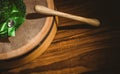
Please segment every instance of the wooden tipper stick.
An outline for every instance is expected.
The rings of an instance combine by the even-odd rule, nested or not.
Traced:
[[[97,26],[96,27],[100,25],[100,21],[97,19],[88,18],[74,15],[61,12],[47,8],[47,7],[39,5],[36,5],[35,7],[35,11],[41,14],[50,15],[63,17],[67,18],[78,21],[86,23],[93,26]]]

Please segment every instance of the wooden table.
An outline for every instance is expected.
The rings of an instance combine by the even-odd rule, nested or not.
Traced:
[[[113,1],[107,0],[55,0],[55,4],[57,9],[60,11],[83,16],[88,17],[97,18],[101,20],[101,26],[97,28],[96,27],[88,26],[80,22],[74,21],[64,18],[59,18],[59,22],[57,35],[56,35],[54,40],[46,52],[41,56],[40,56],[35,60],[23,66],[13,69],[9,70],[1,71],[1,73],[16,74],[119,74],[120,66],[120,21],[119,6],[119,2],[112,0]]]

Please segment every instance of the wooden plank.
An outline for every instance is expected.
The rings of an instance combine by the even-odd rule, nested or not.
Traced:
[[[43,55],[39,57],[35,60],[28,64],[21,67],[4,72],[2,73],[12,73],[25,74],[29,73],[38,74],[36,73],[45,74],[119,74],[120,60],[120,53],[119,55],[120,49],[120,26],[119,17],[120,19],[118,12],[119,14],[118,7],[120,6],[117,1],[103,0],[55,0],[55,4],[58,10],[61,11],[69,13],[83,16],[88,17],[93,17],[101,19],[102,25],[101,23],[101,27],[97,28],[92,27],[88,26],[83,26],[78,24],[83,24],[80,22],[74,21],[64,18],[59,18],[59,22],[57,35],[56,36],[50,47],[48,49]]]

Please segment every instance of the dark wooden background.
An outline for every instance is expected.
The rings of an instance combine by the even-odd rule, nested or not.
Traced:
[[[87,25],[80,22],[74,21],[64,18],[59,18],[59,22],[57,35],[56,35],[54,40],[46,52],[41,56],[40,56],[35,60],[30,63],[20,67],[6,71],[1,71],[1,74],[3,73],[14,74],[37,74],[35,73],[42,74],[120,74],[120,14],[119,9],[120,5],[118,1],[116,0],[55,0],[55,4],[57,9],[60,11],[83,16],[88,17],[97,18],[101,20],[101,26],[97,28],[96,27],[88,26]]]

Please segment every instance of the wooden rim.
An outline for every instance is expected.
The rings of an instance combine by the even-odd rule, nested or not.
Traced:
[[[27,53],[33,49],[33,48],[39,44],[44,37],[42,34],[43,34],[44,32],[45,36],[50,29],[49,26],[50,28],[52,24],[51,24],[53,20],[53,17],[47,17],[44,27],[39,34],[32,39],[29,43],[24,46],[23,45],[20,49],[19,47],[17,50],[10,51],[12,52],[2,53],[0,55],[0,60],[6,60],[18,57],[23,55]],[[54,9],[54,5],[53,0],[47,0],[48,6],[49,8]],[[13,53],[17,53],[17,55],[15,54]],[[29,47],[29,48],[28,49],[28,47]],[[22,52],[23,51],[25,52]]]

